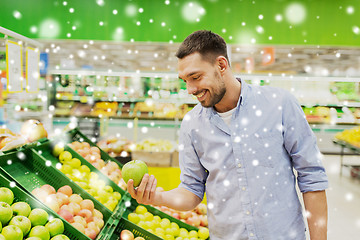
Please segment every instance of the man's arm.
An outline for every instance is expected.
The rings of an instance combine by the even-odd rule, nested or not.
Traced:
[[[129,180],[127,186],[128,191],[133,198],[139,203],[148,205],[148,204],[160,206],[164,206],[180,211],[188,211],[194,209],[202,201],[199,197],[193,193],[185,189],[180,187],[173,189],[169,191],[161,192],[156,192],[156,185],[157,181],[153,175],[149,176],[148,174],[145,174],[139,186],[135,190],[134,188],[132,179]]]
[[[325,191],[315,191],[313,192],[307,192],[303,193],[304,204],[307,212],[306,216],[307,216],[308,225],[310,234],[310,240],[327,240],[327,221],[328,217],[327,208],[327,202],[326,195]]]

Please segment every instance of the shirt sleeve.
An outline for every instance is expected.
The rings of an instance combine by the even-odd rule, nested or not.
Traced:
[[[328,180],[322,162],[322,155],[317,146],[316,138],[306,119],[306,117],[301,107],[298,103],[294,96],[287,92],[284,105],[283,114],[284,145],[291,158],[294,167],[297,172],[298,185],[301,192],[318,191],[325,190],[328,186]]]
[[[193,144],[191,140],[190,133],[186,126],[185,127],[183,123],[180,130],[179,143],[179,164],[181,172],[180,177],[181,182],[179,186],[186,189],[190,191],[196,195],[201,199],[203,199],[205,188],[206,179],[208,174],[204,167],[201,165],[200,161]]]

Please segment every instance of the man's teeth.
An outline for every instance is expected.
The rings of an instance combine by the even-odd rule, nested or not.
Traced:
[[[205,93],[205,91],[201,92],[200,94],[196,95],[197,98],[201,98]]]

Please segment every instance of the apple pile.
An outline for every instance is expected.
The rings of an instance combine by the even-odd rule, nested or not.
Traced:
[[[96,168],[106,175],[114,182],[119,185],[122,189],[126,190],[126,185],[122,179],[121,172],[119,165],[112,161],[105,162],[102,158],[101,160],[100,148],[93,146],[92,148],[89,143],[85,142],[81,142],[75,141],[67,145],[70,147],[79,154],[86,160],[89,162]]]
[[[120,236],[120,240],[146,240],[142,237],[137,237],[135,238],[133,233],[130,231],[125,229],[121,231]]]
[[[59,144],[56,144],[53,150],[53,155],[58,157],[61,164],[59,170],[81,187],[106,207],[112,211],[115,209],[118,203],[121,198],[121,193],[114,191],[112,187],[106,184],[104,180],[100,179],[97,173],[91,171],[89,167],[81,164],[81,161],[77,158],[73,158],[71,153],[67,151],[64,151],[64,147]]]
[[[204,203],[200,203],[194,210],[190,211],[179,211],[169,208],[165,206],[153,206],[156,208],[161,211],[190,225],[197,227],[206,227],[208,226],[207,213],[207,208],[205,204]]]
[[[21,201],[13,203],[14,199],[14,194],[9,188],[1,187],[0,192],[0,240],[21,240],[25,239],[38,240],[70,240],[67,236],[63,234],[64,230],[64,224],[60,218],[55,218],[49,219],[49,215],[45,210],[38,208],[31,209],[29,204]]]
[[[87,199],[83,199],[80,195],[74,194],[71,187],[67,185],[60,187],[57,192],[51,185],[45,184],[39,188],[35,188],[31,193],[36,197],[42,202],[54,211],[58,213],[61,217],[67,221],[72,225],[78,230],[90,238],[94,240],[99,233],[104,224],[103,216],[101,212],[94,208],[94,204],[91,200]]]
[[[162,218],[147,211],[147,208],[141,205],[138,205],[133,213],[128,214],[128,220],[132,222],[142,228],[164,239],[171,239],[180,240],[188,238],[191,239],[196,239],[201,240],[209,238],[209,230],[204,227],[200,227],[198,231],[193,230],[189,231],[184,228],[180,228],[177,223],[173,222],[166,218]]]

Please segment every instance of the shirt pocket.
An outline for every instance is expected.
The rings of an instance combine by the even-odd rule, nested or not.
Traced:
[[[274,168],[277,159],[280,157],[282,149],[283,144],[282,140],[281,133],[269,132],[264,133],[257,133],[250,135],[245,138],[247,140],[243,142],[243,153],[247,161],[252,167],[261,166],[270,168]]]

